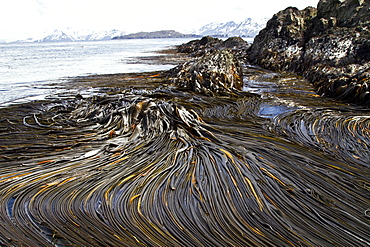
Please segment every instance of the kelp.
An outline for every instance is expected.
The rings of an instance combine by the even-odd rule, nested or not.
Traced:
[[[310,146],[339,157],[346,160],[361,164],[368,169],[370,162],[370,149],[369,145],[370,133],[370,116],[363,114],[354,116],[345,112],[340,112],[326,109],[324,110],[300,110],[279,115],[275,120],[274,124],[277,132],[281,134],[286,135],[291,139],[306,146]]]
[[[136,85],[131,79],[121,82],[122,90],[107,90],[94,96],[58,97],[42,102],[29,103],[26,107],[16,106],[0,110],[3,119],[0,123],[1,136],[0,189],[0,244],[7,246],[369,246],[369,200],[370,196],[368,162],[369,119],[365,114],[355,117],[337,110],[293,109],[270,118],[259,116],[260,108],[267,103],[258,95],[247,94],[228,97],[211,97],[156,84],[127,89],[123,85]]]

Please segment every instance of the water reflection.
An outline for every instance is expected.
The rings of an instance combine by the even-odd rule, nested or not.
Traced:
[[[287,106],[281,105],[270,105],[262,104],[261,106],[260,104],[260,109],[258,113],[258,114],[260,117],[273,118],[280,114],[285,113],[285,112],[294,110],[294,108],[288,108]]]

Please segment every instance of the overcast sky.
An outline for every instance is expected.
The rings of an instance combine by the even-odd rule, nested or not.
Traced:
[[[221,1],[209,0],[182,0],[178,1],[160,0],[47,0],[0,0],[0,40],[33,37],[42,33],[47,30],[69,27],[76,29],[107,30],[116,29],[128,32],[150,31],[172,29],[179,31],[197,29],[206,24],[213,22],[241,21],[249,18],[272,17],[273,14],[290,6],[302,9],[308,6],[316,7],[319,0],[225,0]]]

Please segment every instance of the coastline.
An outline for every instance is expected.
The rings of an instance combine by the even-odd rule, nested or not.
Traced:
[[[171,78],[174,74],[168,71],[84,76],[74,78],[64,86],[88,91],[85,95],[70,91],[42,100],[0,108],[1,151],[0,160],[1,185],[0,192],[4,195],[0,201],[3,223],[0,227],[0,243],[4,245],[57,244],[61,246],[105,244],[115,246],[162,245],[166,242],[171,245],[205,243],[211,242],[220,245],[299,244],[303,241],[312,244],[337,242],[345,245],[365,238],[368,209],[368,192],[362,184],[368,179],[367,152],[362,148],[356,149],[356,157],[347,145],[365,145],[362,127],[356,130],[353,126],[366,126],[368,118],[361,108],[321,98],[307,81],[293,74],[277,73],[247,64],[244,68],[244,89],[253,92],[248,94],[210,95],[179,88]],[[155,63],[168,62],[175,63],[178,58],[185,64],[198,59],[178,54],[168,49],[163,56],[145,58]],[[317,223],[316,215],[331,217],[337,227],[333,229],[331,224]],[[338,183],[338,177],[360,186],[349,187],[344,183]],[[354,218],[359,219],[359,223],[350,226],[343,223]],[[295,232],[287,231],[286,225],[292,226]],[[335,132],[338,125],[344,126],[340,132]],[[220,238],[219,231],[229,232],[232,236],[226,233]],[[264,226],[274,225],[275,232]],[[332,176],[318,176],[318,171]],[[230,216],[235,224],[230,228]],[[340,235],[326,237],[339,231]],[[119,237],[112,237],[112,230]]]
[[[71,77],[63,86],[65,90],[40,100],[0,108],[0,220],[0,245],[9,246],[55,245],[62,246],[339,246],[369,246],[368,231],[370,224],[369,192],[370,176],[370,122],[368,106],[347,103],[320,95],[312,82],[288,69],[269,70],[269,66],[257,66],[245,56],[258,48],[239,38],[224,40],[204,37],[172,49],[162,50],[157,56],[135,57],[131,63],[161,64],[165,63],[174,67],[170,70]],[[274,17],[268,26],[272,26],[276,22],[295,26],[294,22],[279,22],[280,15],[302,15],[298,10],[289,8]],[[285,66],[288,62],[279,58],[286,50],[273,56],[259,58],[268,63],[275,59],[274,66]],[[268,28],[259,37],[260,41],[269,36]],[[326,4],[335,1],[320,1]]]
[[[139,71],[137,72],[152,71],[171,68],[170,62],[156,63],[151,64],[143,60],[139,61],[136,57],[141,56],[147,56],[149,61],[151,55],[156,56],[155,51],[164,49],[172,45],[182,44],[190,39],[167,39],[165,40],[129,40],[89,42],[75,42],[24,44],[17,44],[2,46],[3,52],[0,58],[3,62],[0,67],[0,72],[2,76],[0,80],[0,104],[4,103],[8,104],[16,100],[23,102],[28,99],[35,99],[44,95],[60,92],[66,82],[75,76],[94,74],[112,74]]]

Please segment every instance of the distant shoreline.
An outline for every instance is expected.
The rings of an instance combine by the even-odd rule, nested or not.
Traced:
[[[199,38],[203,37],[201,35],[191,34],[183,34],[174,30],[160,30],[162,31],[146,32],[141,32],[135,33],[119,36],[113,37],[112,40],[123,39],[151,39],[170,38]]]

